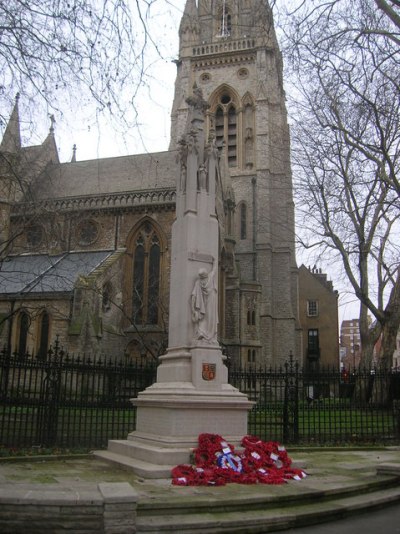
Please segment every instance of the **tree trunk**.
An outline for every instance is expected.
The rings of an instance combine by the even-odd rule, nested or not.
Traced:
[[[380,362],[383,367],[390,369],[393,364],[393,354],[396,348],[396,342],[400,324],[400,266],[397,272],[397,277],[396,282],[391,292],[390,297],[385,312],[385,322],[382,331],[382,341],[380,355]]]
[[[373,352],[375,345],[378,340],[382,330],[381,324],[378,321],[371,327],[368,315],[368,308],[361,302],[360,309],[359,326],[360,330],[361,350],[361,358],[360,365],[366,368],[370,368],[372,366],[373,356]]]

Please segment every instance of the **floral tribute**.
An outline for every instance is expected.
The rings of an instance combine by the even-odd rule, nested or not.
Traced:
[[[265,442],[254,436],[245,436],[241,443],[243,450],[235,451],[235,447],[218,435],[205,433],[198,436],[199,445],[194,451],[194,457],[195,465],[178,465],[172,469],[172,484],[182,486],[221,486],[228,483],[251,484],[282,484],[291,479],[300,480],[307,476],[304,471],[291,467],[292,462],[287,453],[285,447],[276,442]]]

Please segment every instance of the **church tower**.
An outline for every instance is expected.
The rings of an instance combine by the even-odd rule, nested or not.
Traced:
[[[297,278],[294,244],[294,211],[290,162],[290,144],[282,76],[282,60],[273,25],[272,13],[265,0],[187,0],[180,27],[180,44],[174,102],[172,110],[171,149],[177,148],[188,119],[187,97],[191,95],[195,84],[201,89],[209,105],[206,120],[207,133],[215,136],[223,160],[223,167],[228,169],[235,200],[234,222],[231,226],[231,239],[234,244],[236,268],[224,273],[225,298],[222,308],[224,319],[220,332],[222,342],[232,358],[243,363],[262,362],[278,364],[286,360],[290,351],[295,355],[299,353]]]

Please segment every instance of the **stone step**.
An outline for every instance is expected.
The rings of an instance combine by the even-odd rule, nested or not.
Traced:
[[[327,480],[323,488],[309,487],[301,482],[297,483],[293,481],[286,485],[279,486],[279,491],[267,491],[272,486],[255,485],[247,486],[248,490],[239,492],[235,488],[236,484],[229,484],[222,488],[210,488],[210,492],[199,492],[194,499],[191,494],[185,494],[185,488],[181,488],[182,494],[179,499],[166,497],[161,501],[147,500],[143,496],[138,503],[141,515],[169,515],[200,512],[205,512],[211,509],[215,512],[224,512],[234,506],[235,510],[254,510],[279,508],[280,509],[298,504],[351,497],[355,495],[367,494],[390,488],[398,485],[398,476],[377,476],[372,474],[364,477],[362,481],[355,481],[351,483],[331,483]],[[301,491],[298,490],[301,483]]]
[[[171,474],[171,469],[175,466],[171,465],[158,465],[124,455],[125,454],[120,454],[106,450],[102,451],[96,451],[93,453],[94,457],[114,464],[125,470],[130,470],[140,477],[144,477],[148,479],[163,479],[170,478]]]
[[[120,440],[109,440],[108,445],[108,450],[114,453],[127,456],[133,458],[146,462],[152,462],[161,465],[177,465],[181,463],[187,463],[190,458],[190,449],[176,446],[166,446],[156,445],[135,437],[134,439]]]
[[[173,513],[157,514],[157,503],[153,503],[153,513],[146,513],[139,505],[137,520],[137,534],[149,532],[172,532],[176,534],[192,534],[197,532],[218,533],[265,533],[339,519],[354,514],[395,503],[400,501],[400,486],[392,487],[363,492],[358,495],[349,495],[345,492],[340,496],[327,496],[322,490],[320,496],[314,495],[314,500],[303,501],[298,499],[287,506],[279,507],[277,504],[256,509],[252,508],[242,509],[233,498],[230,507],[226,506],[224,510],[216,510],[209,504],[207,511],[200,513]]]
[[[377,468],[377,473],[378,475],[383,474],[392,475],[396,475],[400,477],[400,464],[396,463],[386,463],[379,465]]]

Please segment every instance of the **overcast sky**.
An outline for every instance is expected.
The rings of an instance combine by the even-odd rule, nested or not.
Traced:
[[[57,133],[60,155],[63,161],[70,159],[72,152],[72,144],[77,143],[77,160],[117,156],[138,153],[163,151],[168,149],[170,134],[170,114],[174,92],[174,85],[176,73],[176,66],[173,62],[178,56],[179,41],[178,36],[179,25],[185,1],[180,0],[162,1],[155,3],[152,9],[152,16],[148,19],[149,30],[159,49],[159,55],[150,44],[147,49],[147,66],[146,79],[148,84],[142,86],[136,98],[136,104],[138,111],[137,121],[139,126],[127,131],[121,128],[110,117],[92,115],[89,120],[81,121],[75,115],[72,122],[57,125]]]

